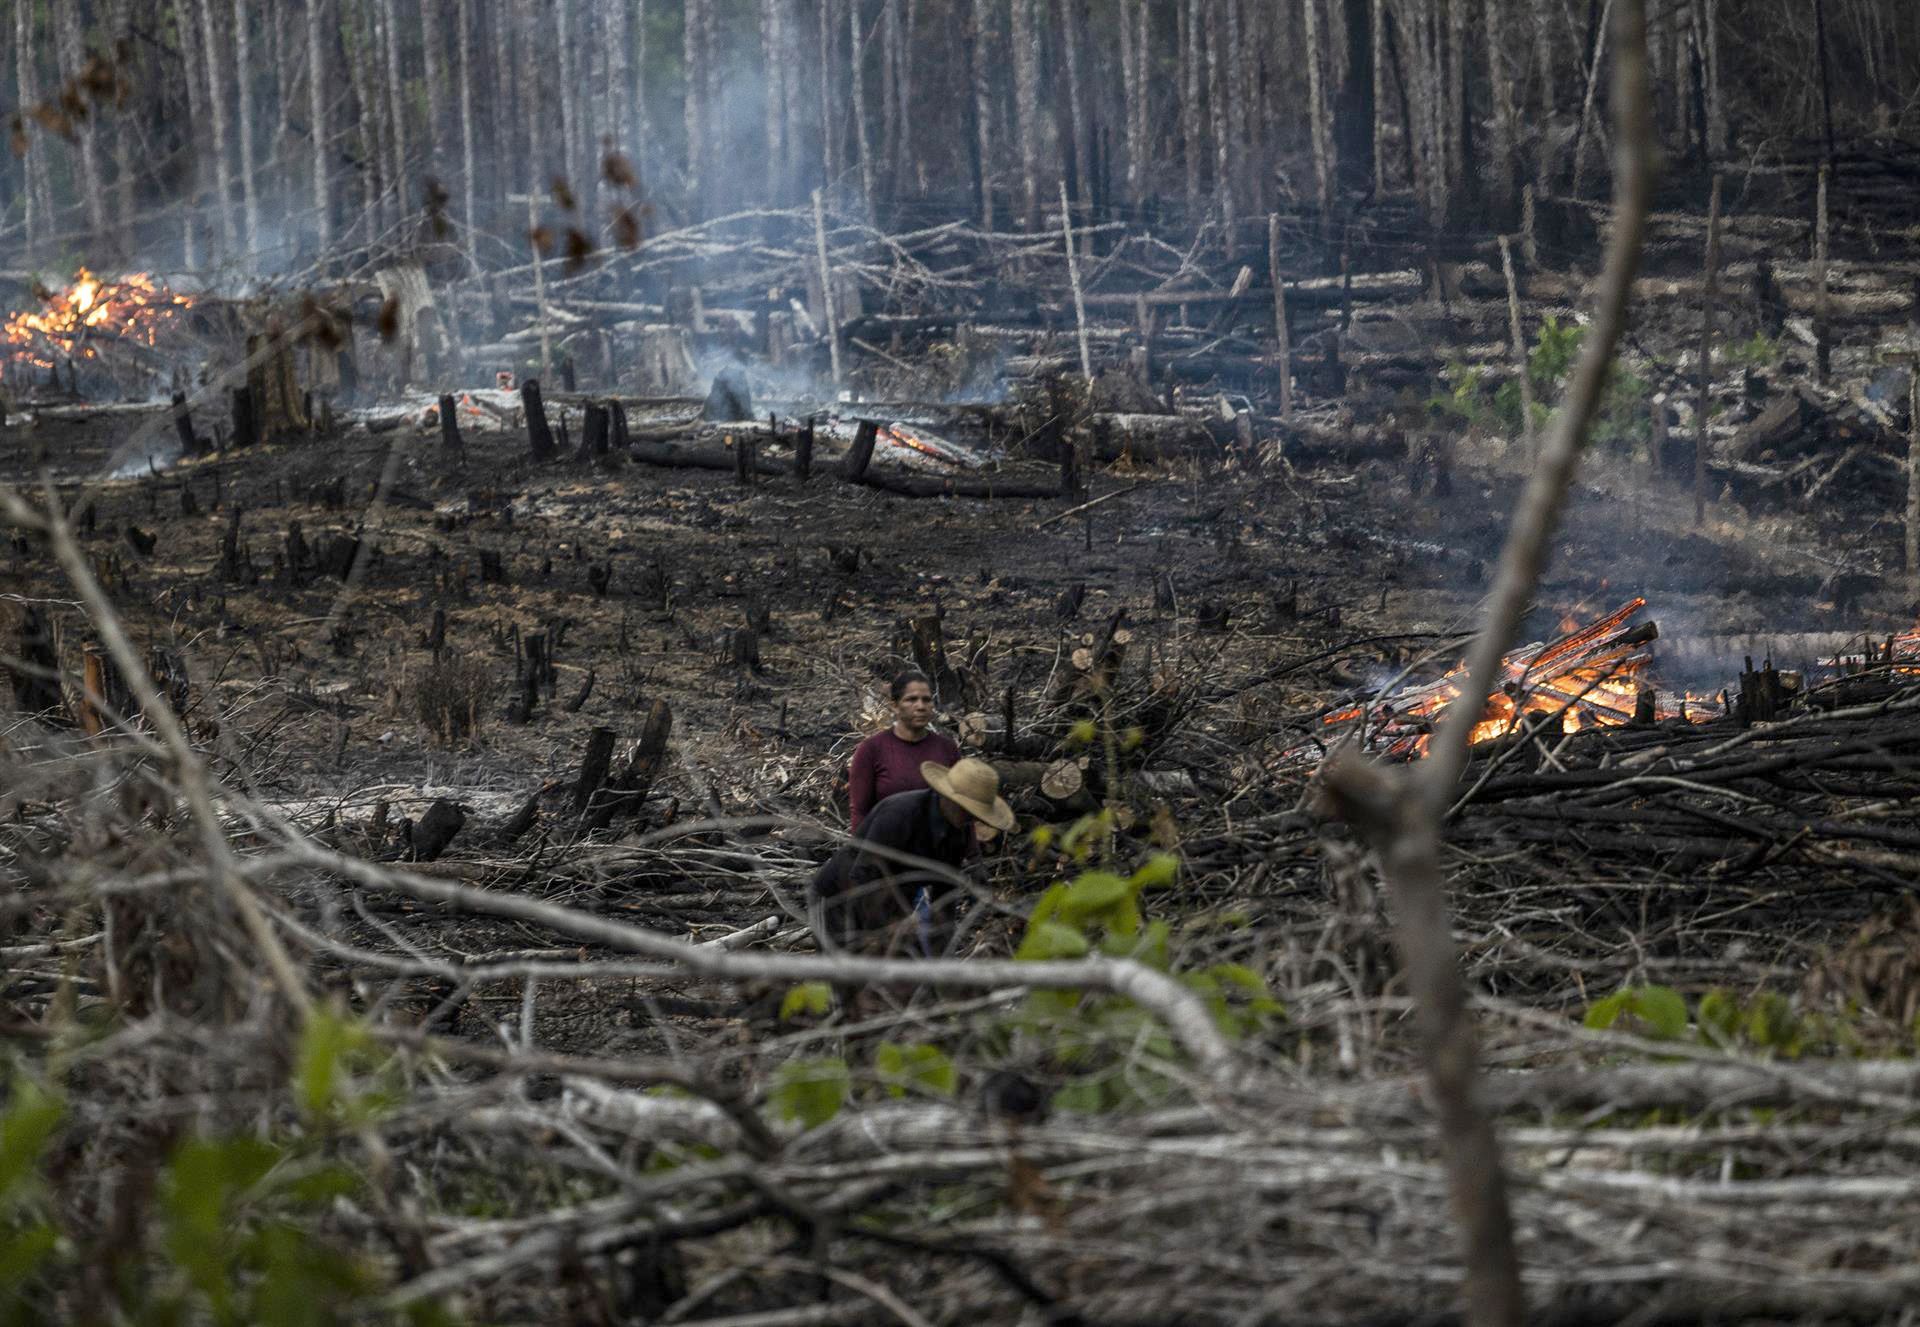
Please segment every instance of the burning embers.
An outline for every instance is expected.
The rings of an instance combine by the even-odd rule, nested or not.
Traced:
[[[1561,732],[1688,716],[1688,706],[1699,707],[1700,701],[1683,701],[1679,711],[1661,710],[1645,680],[1654,658],[1647,646],[1659,635],[1656,623],[1627,624],[1647,603],[1637,597],[1604,616],[1550,641],[1531,644],[1506,655],[1497,685],[1470,737],[1475,744],[1508,734],[1532,716],[1558,717]],[[1327,715],[1322,722],[1329,726],[1365,720],[1366,748],[1390,758],[1407,759],[1423,755],[1440,714],[1458,699],[1468,677],[1463,663],[1431,683],[1395,691]]]
[[[193,303],[191,297],[169,290],[144,273],[130,274],[110,282],[82,268],[65,291],[35,290],[44,307],[9,315],[0,331],[12,363],[50,370],[61,362],[96,358],[103,343],[128,340],[146,347],[154,346],[160,332]]]

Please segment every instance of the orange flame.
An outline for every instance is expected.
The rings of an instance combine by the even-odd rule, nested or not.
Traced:
[[[50,370],[61,359],[92,359],[100,352],[91,341],[97,337],[130,340],[146,346],[155,346],[159,333],[193,303],[192,298],[161,286],[147,273],[133,273],[109,282],[80,267],[72,284],[64,291],[41,291],[42,309],[12,313],[0,327],[0,337],[15,361]]]

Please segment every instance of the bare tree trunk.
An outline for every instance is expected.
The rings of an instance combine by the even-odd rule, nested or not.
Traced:
[[[355,49],[347,51],[348,78],[358,107],[357,121],[362,146],[363,206],[367,243],[372,243],[382,232],[382,220],[391,205],[386,182],[387,165],[384,101],[373,92],[379,55],[378,28],[371,8],[372,0],[362,0],[357,7],[362,23],[357,24]]]
[[[326,21],[325,11],[327,0],[306,0],[308,80],[312,183],[318,254],[324,258],[333,244],[329,150],[330,136],[327,113],[329,79],[326,58],[331,29]]]
[[[1230,237],[1233,225],[1235,208],[1232,160],[1234,142],[1230,120],[1225,52],[1221,49],[1225,42],[1223,0],[1214,0],[1207,7],[1205,28],[1208,98],[1214,150],[1214,194],[1223,224]]]
[[[633,136],[631,69],[632,19],[630,5],[623,3],[614,3],[609,7],[607,33],[609,64],[605,87],[609,111],[608,133],[617,149],[627,152],[636,148]],[[768,67],[769,78],[779,78],[785,70]]]
[[[594,196],[592,178],[582,171],[578,97],[580,79],[574,0],[548,0],[555,27],[557,89],[560,124],[560,150],[557,161],[559,172],[567,181],[574,198],[582,205],[589,205]],[[693,27],[696,12],[695,5],[688,4],[688,24]]]
[[[233,15],[238,91],[240,168],[245,245],[248,255],[258,252],[260,219],[254,139],[254,117],[252,77],[254,66],[252,57],[249,7],[244,0],[233,0]]]
[[[380,24],[385,50],[387,90],[390,109],[390,143],[392,155],[392,181],[396,221],[404,218],[408,212],[409,157],[404,81],[396,0],[381,0]]]
[[[850,59],[849,70],[852,94],[855,135],[855,148],[859,155],[862,198],[865,218],[871,223],[875,216],[875,177],[868,125],[864,49],[860,0],[848,0],[848,22],[850,37]]]
[[[633,0],[633,21],[636,33],[633,73],[633,126],[636,160],[643,162],[651,144],[652,130],[651,114],[647,99],[648,19],[648,0]],[[789,95],[794,96],[796,80],[789,78],[786,83]],[[789,112],[788,125],[797,124],[797,116]]]
[[[1332,167],[1321,61],[1322,55],[1318,16],[1319,0],[1303,0],[1311,141],[1320,219],[1323,230],[1330,224],[1332,205]]]
[[[1521,401],[1522,434],[1527,460],[1530,465],[1538,461],[1534,419],[1534,401],[1530,373],[1529,357],[1520,312],[1517,286],[1509,236],[1501,234],[1498,241],[1507,293],[1509,320],[1510,349]]]
[[[1704,0],[1704,55],[1706,63],[1708,139],[1709,151],[1716,160],[1724,159],[1728,151],[1728,125],[1724,100],[1719,34],[1719,0]]]
[[[1270,280],[1273,290],[1276,339],[1276,374],[1278,378],[1280,416],[1286,420],[1292,413],[1291,337],[1285,298],[1285,281],[1280,262],[1280,217],[1275,213],[1268,218],[1268,249]]]
[[[507,0],[497,0],[493,3],[481,3],[476,12],[487,21],[491,43],[492,96],[485,98],[495,143],[501,151],[489,154],[489,195],[493,217],[506,226],[514,215],[508,200],[516,178],[508,163],[531,155],[531,148],[523,140],[526,116],[522,103],[528,94],[525,86],[515,77],[511,35],[517,16],[516,6]]]
[[[1023,224],[1029,230],[1038,229],[1040,212],[1039,179],[1040,155],[1040,126],[1038,57],[1039,31],[1035,9],[1040,0],[1013,0],[1010,34],[1015,90],[1016,132],[1021,172]]]
[[[1472,169],[1471,118],[1466,77],[1469,50],[1466,23],[1468,0],[1445,0],[1447,7],[1447,102],[1448,118],[1446,130],[1448,173],[1456,187],[1450,190],[1450,198],[1475,198],[1482,192],[1479,174]]]
[[[1083,0],[1061,0],[1061,27],[1068,86],[1074,171],[1081,204],[1089,204],[1095,199],[1091,147],[1092,126],[1085,86],[1087,75],[1083,68],[1086,37],[1086,19]]]
[[[426,97],[426,121],[423,137],[425,170],[438,177],[441,168],[437,164],[445,130],[446,98],[444,65],[445,21],[442,0],[419,0],[423,69]]]
[[[462,154],[462,216],[464,224],[463,243],[470,272],[478,272],[476,197],[476,159],[472,96],[472,55],[474,40],[472,25],[472,0],[457,0],[458,84]]]
[[[1541,131],[1541,144],[1536,150],[1533,184],[1536,194],[1543,196],[1548,194],[1551,181],[1553,155],[1546,145],[1556,106],[1558,90],[1555,75],[1550,26],[1550,6],[1537,4],[1532,7],[1531,35],[1539,88],[1537,123]],[[1530,265],[1537,261],[1536,255],[1530,251],[1526,254]],[[1532,231],[1530,226],[1526,231],[1531,244]]]
[[[1385,25],[1388,20],[1383,0],[1371,0],[1371,55],[1375,102],[1371,128],[1373,160],[1373,186],[1376,197],[1386,192],[1384,130],[1387,122],[1385,93],[1387,72],[1385,58]]]
[[[30,265],[37,257],[41,228],[46,224],[36,180],[44,147],[39,134],[28,134],[21,160],[24,206],[24,221],[27,259]],[[15,0],[15,64],[17,103],[23,109],[33,106],[38,100],[33,67],[32,25],[35,5],[33,0]]]
[[[1135,41],[1135,0],[1122,0],[1119,18],[1119,33],[1124,119],[1123,141],[1126,160],[1125,170],[1126,198],[1131,203],[1137,203],[1140,196],[1142,147],[1139,136],[1139,126],[1132,99],[1143,94],[1145,85],[1141,75],[1146,53],[1138,48]]]
[[[834,103],[837,67],[836,38],[839,30],[834,21],[834,0],[818,0],[818,18],[821,147],[825,187],[831,188],[837,180],[841,166],[838,138],[838,121],[834,111]]]
[[[1699,355],[1699,373],[1695,444],[1694,492],[1696,527],[1704,523],[1706,483],[1705,471],[1709,440],[1713,348],[1715,335],[1715,306],[1718,296],[1721,177],[1716,173],[1712,186],[1708,223],[1703,286],[1702,327]]]
[[[1571,192],[1576,198],[1581,194],[1589,137],[1588,131],[1592,120],[1600,69],[1604,58],[1607,27],[1606,18],[1610,16],[1613,0],[1606,0],[1588,67],[1588,73],[1574,152],[1574,172]]]
[[[175,32],[181,54],[183,81],[186,87],[189,120],[186,137],[190,149],[186,172],[182,217],[182,265],[190,270],[198,266],[200,254],[198,230],[204,187],[204,144],[207,118],[204,79],[200,68],[201,50],[197,33],[199,26],[191,9],[184,2],[174,10]],[[33,0],[21,0],[30,6]]]
[[[766,76],[764,87],[764,121],[766,164],[769,184],[769,202],[777,205],[784,202],[786,195],[787,141],[787,44],[784,23],[784,0],[761,0],[762,61]]]
[[[989,69],[991,0],[972,0],[972,87],[979,163],[981,224],[984,230],[991,232],[994,226],[992,179],[992,93]]]
[[[877,170],[884,168],[891,190],[897,190],[897,183],[903,175],[901,152],[901,121],[896,114],[899,47],[899,0],[879,0],[878,32],[880,56],[880,138]]]
[[[1515,137],[1512,98],[1512,81],[1507,68],[1505,50],[1506,41],[1505,0],[1483,0],[1483,25],[1486,41],[1489,98],[1492,112],[1492,139],[1488,156],[1490,190],[1487,200],[1503,220],[1510,217],[1513,202]]]
[[[107,222],[105,189],[99,165],[96,118],[88,115],[74,125],[72,132],[77,141],[78,153],[77,186],[87,219],[90,244],[101,244],[109,239]],[[69,85],[79,79],[86,59],[78,0],[66,0],[51,7],[56,23],[56,46],[62,75]]]
[[[219,219],[225,250],[224,257],[231,261],[237,254],[238,238],[232,206],[232,183],[228,149],[227,98],[224,74],[227,64],[227,55],[218,37],[213,0],[198,0],[207,72],[207,88],[218,198],[215,209]]]
[[[121,117],[117,122],[114,137],[116,244],[118,255],[123,261],[130,259],[137,251],[134,154],[137,126],[129,122],[129,117]],[[112,33],[121,33],[129,30],[129,0],[112,0],[109,12]]]
[[[1187,204],[1191,213],[1199,213],[1201,194],[1201,162],[1203,149],[1202,94],[1202,47],[1204,40],[1203,0],[1186,0],[1180,11],[1183,88],[1180,109]]]
[[[683,105],[686,140],[686,190],[690,211],[697,216],[703,214],[702,202],[708,157],[706,136],[707,126],[705,99],[704,25],[702,15],[707,0],[686,0],[683,34],[683,66],[684,76]]]

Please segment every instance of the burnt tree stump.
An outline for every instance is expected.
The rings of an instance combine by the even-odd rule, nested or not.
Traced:
[[[631,446],[632,441],[627,414],[623,403],[616,399],[610,399],[607,404],[610,420],[610,439],[612,447],[624,452]]]
[[[419,820],[413,823],[409,832],[409,855],[412,861],[425,862],[436,860],[465,825],[465,813],[457,803],[443,798],[436,799]]]
[[[576,816],[586,811],[595,796],[606,783],[610,772],[616,734],[612,728],[597,726],[590,731],[579,774],[575,781],[572,803],[572,811]]]
[[[755,440],[751,435],[742,435],[729,440],[732,446],[736,484],[751,486],[755,481],[756,449]]]
[[[809,417],[805,425],[794,437],[794,472],[799,481],[803,483],[809,479],[811,474],[815,441],[815,427],[813,419]]]
[[[611,437],[611,415],[607,405],[598,403],[589,403],[585,408],[581,452],[583,458],[589,459],[606,455],[609,450]]]
[[[17,632],[17,665],[10,668],[16,705],[23,713],[38,715],[54,713],[62,708],[62,699],[52,621],[39,606],[29,605],[24,609]]]
[[[530,455],[537,464],[552,460],[559,451],[545,412],[538,380],[530,378],[523,385],[521,390],[529,439]]]
[[[173,424],[182,449],[182,455],[190,457],[198,454],[201,449],[199,441],[194,435],[190,413],[184,392],[174,392],[171,397]]]
[[[443,394],[439,397],[438,418],[442,447],[450,450],[459,451],[464,449],[464,442],[460,432],[455,398],[450,394]]]
[[[643,806],[654,784],[665,767],[672,727],[672,712],[665,701],[655,700],[651,705],[639,740],[619,775],[606,786],[607,795],[596,799],[583,817],[583,828],[590,830],[606,829],[616,814],[637,813]]]
[[[260,428],[252,391],[245,386],[230,390],[232,429],[232,445],[236,448],[251,447],[260,441]]]
[[[498,550],[483,548],[478,551],[480,580],[482,584],[505,584],[507,580],[501,555]]]
[[[862,419],[858,424],[854,440],[842,462],[842,477],[851,482],[860,482],[865,476],[870,465],[877,440],[878,426],[874,420]]]
[[[761,670],[758,635],[751,628],[743,627],[729,632],[726,641],[726,659],[733,666],[757,673]]]
[[[951,663],[944,643],[943,616],[935,613],[909,619],[906,625],[910,640],[910,652],[917,666],[931,681],[936,704],[947,708],[962,702],[964,679]]]
[[[590,564],[587,569],[586,576],[591,591],[596,597],[603,598],[607,595],[611,580],[612,570],[611,563],[606,564]]]

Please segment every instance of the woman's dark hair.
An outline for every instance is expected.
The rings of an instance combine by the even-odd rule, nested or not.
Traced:
[[[917,683],[927,685],[931,691],[931,682],[925,673],[917,669],[907,669],[897,674],[892,680],[890,689],[892,701],[899,702],[910,685]]]

